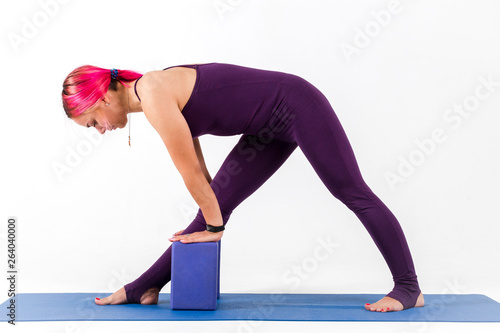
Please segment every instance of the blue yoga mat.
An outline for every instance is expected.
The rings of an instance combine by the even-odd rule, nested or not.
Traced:
[[[424,307],[395,312],[379,313],[365,310],[363,304],[376,302],[385,295],[378,294],[221,294],[216,311],[170,310],[170,294],[160,293],[158,305],[125,304],[102,306],[95,305],[94,297],[104,298],[110,294],[98,293],[21,293],[16,296],[15,321],[22,321],[181,321],[244,320],[293,321],[409,321],[418,322],[422,321],[435,322],[500,322],[500,304],[485,295],[477,294],[458,295],[452,294],[424,294],[426,303]],[[10,319],[6,316],[10,299],[1,304],[3,322]]]

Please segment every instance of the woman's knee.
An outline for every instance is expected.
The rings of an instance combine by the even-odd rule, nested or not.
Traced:
[[[342,186],[338,186],[332,189],[331,191],[334,196],[343,203],[351,210],[356,212],[361,211],[367,208],[373,207],[374,203],[373,197],[370,195],[371,191],[367,185],[363,183],[353,182],[352,183],[346,184]]]

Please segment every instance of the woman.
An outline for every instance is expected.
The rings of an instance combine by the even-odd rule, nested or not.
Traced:
[[[365,303],[365,310],[384,312],[424,306],[424,299],[419,287],[411,255],[402,229],[396,218],[363,180],[354,153],[342,126],[327,99],[320,91],[307,81],[295,75],[222,63],[200,64],[172,66],[160,71],[152,71],[143,75],[127,70],[109,70],[92,66],[82,66],[70,73],[64,82],[62,96],[65,113],[79,125],[96,128],[100,133],[125,127],[128,113],[142,112],[160,135],[187,188],[199,207],[197,216],[185,230],[176,233],[169,241],[194,242],[218,241],[222,237],[224,227],[234,209],[265,182],[285,161],[298,145],[328,190],[357,216],[366,228],[389,266],[395,285],[392,291],[374,304]],[[170,279],[171,247],[140,277],[104,299],[95,298],[98,305],[130,303],[157,304],[159,291]],[[226,136],[243,134],[212,180],[206,168],[198,137],[204,134]]]

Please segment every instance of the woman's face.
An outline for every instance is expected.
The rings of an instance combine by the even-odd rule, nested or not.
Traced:
[[[124,128],[127,123],[127,115],[126,108],[116,94],[107,93],[104,97],[98,104],[79,115],[71,118],[73,120],[79,125],[87,127],[95,127],[102,135],[107,131],[113,130],[117,128]],[[109,103],[109,105],[105,104]]]

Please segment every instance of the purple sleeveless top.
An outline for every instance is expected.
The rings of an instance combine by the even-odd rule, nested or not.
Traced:
[[[273,114],[283,108],[283,102],[291,83],[301,78],[295,75],[281,72],[258,69],[230,64],[215,63],[171,66],[163,70],[174,67],[188,67],[196,69],[197,73],[194,88],[187,102],[182,111],[184,117],[189,127],[193,138],[206,134],[222,136],[228,136],[240,134],[255,134],[266,125]],[[134,89],[138,98],[137,92],[135,84]]]

